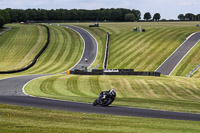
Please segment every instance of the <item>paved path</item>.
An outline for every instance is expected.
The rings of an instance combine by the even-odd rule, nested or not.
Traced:
[[[164,75],[170,75],[176,67],[189,52],[199,41],[200,39],[200,32],[198,32],[192,35],[179,47],[160,65],[157,69],[156,72],[159,72]]]
[[[14,78],[2,79],[0,81],[0,103],[16,105],[22,106],[26,106],[42,108],[48,109],[59,110],[78,112],[90,113],[105,114],[115,115],[128,116],[142,117],[159,118],[170,119],[185,120],[200,121],[200,114],[185,113],[177,112],[164,111],[145,109],[136,108],[120,107],[116,106],[104,107],[92,106],[92,104],[84,103],[80,103],[67,101],[55,100],[43,98],[33,97],[25,95],[22,90],[23,86],[31,80],[45,75],[28,75],[30,76],[12,77]],[[88,58],[90,60],[84,65],[89,65],[93,61]],[[84,53],[82,58],[79,63],[82,63],[82,59],[84,59]],[[83,34],[86,35],[86,31],[82,31]],[[85,46],[85,52],[88,47]],[[90,59],[94,59],[97,57],[94,57]],[[85,43],[86,46],[89,43]],[[89,55],[89,52],[88,54],[85,55]],[[85,38],[84,35],[83,38]]]

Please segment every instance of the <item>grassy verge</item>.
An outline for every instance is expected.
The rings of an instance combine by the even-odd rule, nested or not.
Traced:
[[[3,71],[16,69],[24,67],[30,63],[42,47],[44,45],[45,39],[45,28],[41,26],[31,25],[24,25],[14,24],[10,25],[7,25],[13,28],[0,36],[0,62],[0,71]]]
[[[196,23],[192,22],[174,22],[144,23],[133,23],[100,23],[100,28],[88,28],[89,23],[82,24],[78,23],[72,25],[77,25],[89,30],[92,34],[99,33],[98,36],[101,36],[107,32],[111,33],[110,47],[108,63],[108,67],[112,69],[115,68],[132,68],[138,71],[152,71],[156,70],[159,66],[178,46],[182,44],[189,35],[200,30],[198,27],[195,27]],[[188,59],[187,64],[180,65],[181,68],[178,73],[175,73],[175,75],[183,75],[188,72],[190,68],[192,68],[189,64],[193,64],[193,61]],[[137,27],[139,29],[140,26],[145,29],[146,29],[146,33],[133,32],[133,27]],[[196,50],[194,54],[198,55],[198,51]],[[196,55],[193,60],[197,60]],[[101,39],[97,39],[99,43]],[[104,49],[99,53],[103,53]],[[98,32],[99,30],[104,32]],[[101,48],[102,50],[105,46]]]
[[[64,133],[69,132],[132,132],[130,133],[137,132],[135,133],[142,132],[150,132],[154,133],[167,132],[175,133],[182,132],[180,133],[189,132],[200,132],[199,122],[186,121],[170,120],[159,119],[145,118],[127,117],[107,115],[92,114],[78,113],[59,111],[46,110],[27,107],[21,107],[8,105],[0,104],[0,127],[1,127],[0,131],[6,133],[10,132],[14,133],[23,132],[36,132],[51,133],[60,132]]]
[[[75,32],[73,30],[62,27],[54,26],[49,26],[50,30],[51,37],[50,39],[50,43],[48,47],[41,56],[37,62],[33,67],[23,73],[29,74],[52,73],[57,73],[64,72],[74,66],[80,59],[83,51],[83,46],[84,48],[83,42],[78,34]]]
[[[58,73],[63,72],[69,69],[73,66],[80,60],[83,50],[83,42],[79,35],[71,29],[67,29],[63,27],[53,26],[49,26],[50,30],[51,37],[50,39],[50,43],[48,47],[41,56],[35,65],[27,71],[18,73],[16,74],[0,75],[0,78],[5,78],[17,75],[37,74],[52,73]],[[10,68],[11,67],[16,68],[21,67],[29,63],[30,63],[35,52],[40,50],[39,48],[41,47],[39,42],[45,42],[47,36],[46,31],[41,32],[39,38],[34,38],[34,42],[30,36],[36,33],[30,33],[31,35],[27,35],[28,33],[27,32],[32,29],[36,28],[37,30],[37,26],[31,26],[27,25],[27,27],[23,25],[10,25],[14,27],[13,28],[12,30],[4,34],[0,38],[2,41],[1,45],[0,45],[2,49],[0,50],[2,54],[0,56],[2,58],[0,66],[0,68],[4,71]],[[22,42],[24,43],[20,43],[20,47],[16,46],[15,46],[14,42],[17,43],[18,41]],[[24,41],[20,40],[25,36],[27,36],[27,37],[23,39],[29,39],[29,42]],[[9,45],[5,46],[6,47],[14,47],[12,48],[4,48],[4,45],[4,44],[8,43]],[[26,45],[30,47],[29,52],[26,48],[25,50]],[[21,34],[17,35],[17,37],[15,37],[18,32],[22,32]],[[11,39],[10,43],[8,38],[14,38],[16,39]],[[44,27],[40,27],[42,30],[46,30],[42,28]],[[17,38],[19,40],[15,42]],[[35,44],[36,45],[31,45],[31,44]],[[24,36],[21,35],[24,34]],[[14,33],[9,33],[12,32]],[[20,51],[22,50],[23,52]],[[14,51],[16,52],[11,52]],[[9,62],[10,64],[7,63]],[[14,65],[9,65],[12,64]]]
[[[127,76],[87,76],[65,75],[55,75],[53,76],[48,76],[39,78],[32,81],[25,87],[25,90],[28,94],[41,97],[48,97],[73,101],[88,102],[93,102],[97,97],[102,90],[107,90],[113,88],[115,88],[117,92],[117,98],[113,105],[129,106],[136,107],[157,109],[175,111],[200,113],[199,108],[200,110],[200,84],[198,79],[191,78],[191,79],[186,78],[168,77],[149,77]]]

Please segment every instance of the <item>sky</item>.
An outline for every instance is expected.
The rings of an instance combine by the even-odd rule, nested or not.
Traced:
[[[15,9],[41,8],[44,9],[61,9],[59,8],[66,9],[89,9],[110,8],[123,8],[140,10],[142,15],[141,16],[142,20],[145,12],[150,12],[152,16],[156,13],[160,13],[162,19],[177,19],[178,15],[187,13],[200,14],[200,0],[0,0],[0,9],[10,8]]]

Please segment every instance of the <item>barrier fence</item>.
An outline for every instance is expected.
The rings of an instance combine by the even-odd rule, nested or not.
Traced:
[[[158,72],[143,72],[135,71],[132,69],[105,69],[103,70],[92,70],[92,72],[90,72],[79,70],[70,71],[70,74],[83,75],[131,75],[146,76],[159,76],[160,78],[160,73]]]
[[[104,59],[103,68],[106,69],[107,69],[108,60],[109,46],[109,42],[110,36],[108,32],[107,33],[107,38],[105,52]]]

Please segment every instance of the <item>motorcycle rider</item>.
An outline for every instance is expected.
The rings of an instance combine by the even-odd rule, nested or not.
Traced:
[[[101,103],[102,100],[105,99],[107,98],[105,97],[112,97],[113,98],[110,104],[115,100],[116,96],[116,92],[114,88],[113,89],[104,91],[102,91],[97,99],[97,102],[98,104]]]

